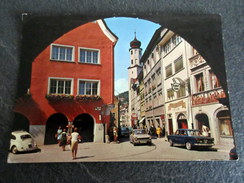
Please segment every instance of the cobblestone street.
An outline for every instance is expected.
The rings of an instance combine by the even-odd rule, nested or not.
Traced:
[[[57,145],[47,145],[39,146],[40,150],[39,152],[21,153],[15,155],[9,152],[8,163],[22,163],[45,162],[85,162],[114,161],[183,161],[190,161],[192,160],[196,161],[203,160],[229,160],[229,150],[233,147],[222,147],[214,146],[211,150],[196,149],[192,150],[188,150],[183,147],[170,147],[168,142],[167,142],[162,138],[159,139],[153,139],[153,145],[150,146],[144,145],[133,146],[129,141],[120,142],[119,144],[114,143],[107,144],[103,143],[80,143],[77,155],[77,159],[72,160],[71,152],[68,146],[66,146],[66,151],[62,151],[61,147]]]

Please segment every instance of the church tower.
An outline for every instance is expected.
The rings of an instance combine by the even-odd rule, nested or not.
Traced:
[[[138,115],[135,110],[134,103],[135,105],[135,94],[134,96],[135,90],[135,86],[140,83],[138,83],[137,78],[142,69],[142,64],[141,66],[140,62],[142,51],[141,47],[140,49],[141,43],[141,42],[137,40],[136,36],[136,32],[135,35],[135,37],[133,41],[130,42],[130,50],[129,48],[130,56],[130,65],[128,69],[128,74],[129,92],[129,109],[128,107],[129,119],[130,125],[132,126],[136,123]]]

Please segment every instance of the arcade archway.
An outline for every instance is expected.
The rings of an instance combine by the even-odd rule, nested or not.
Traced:
[[[16,113],[15,111],[14,116],[13,129],[12,129],[13,131],[22,130],[29,132],[29,122],[28,118],[23,115],[19,113]]]
[[[73,122],[74,127],[77,127],[78,129],[78,131],[82,138],[82,142],[93,142],[94,140],[94,121],[92,116],[88,114],[81,114],[76,117]]]
[[[187,120],[185,115],[181,113],[180,115],[179,113],[177,120],[179,130],[180,129],[188,129],[188,127]]]
[[[66,128],[67,124],[68,124],[68,120],[67,120],[66,116],[60,113],[58,113],[51,115],[48,119],[46,124],[46,128],[45,135],[44,144],[56,144],[57,142],[55,135],[59,126],[63,127],[61,128]]]
[[[195,117],[196,121],[197,119],[198,125],[198,129],[201,130],[203,125],[207,126],[210,130],[209,120],[207,115],[203,113],[201,114],[197,114]]]

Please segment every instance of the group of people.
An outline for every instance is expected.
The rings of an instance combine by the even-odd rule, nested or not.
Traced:
[[[158,125],[157,129],[154,125],[151,125],[149,129],[149,134],[153,136],[158,136],[156,137],[160,138],[165,136],[165,127],[163,126],[162,128]]]
[[[65,127],[63,130],[61,126],[60,125],[55,136],[57,137],[57,141],[59,145],[60,146],[61,146],[63,151],[65,151],[65,149],[66,145],[70,145],[70,148],[72,152],[72,156],[73,160],[76,159],[78,147],[78,144],[81,139],[81,137],[78,132],[78,128],[74,128],[74,132],[70,133],[65,132],[67,131]]]

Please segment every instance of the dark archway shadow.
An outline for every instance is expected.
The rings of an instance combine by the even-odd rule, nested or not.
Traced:
[[[57,113],[52,115],[48,118],[46,125],[45,137],[44,142],[45,145],[50,144],[56,144],[57,142],[57,138],[56,140],[55,135],[57,132],[58,127],[61,126],[63,130],[67,125],[68,124],[68,120],[67,120],[66,116],[60,113]]]
[[[93,142],[94,140],[94,121],[91,115],[87,114],[81,114],[76,117],[73,122],[74,127],[77,127],[78,129],[78,133],[81,135],[82,139],[81,141],[84,142]]]
[[[14,118],[13,127],[12,131],[23,130],[29,132],[29,122],[28,118],[23,115],[19,113],[15,112],[14,114]]]

